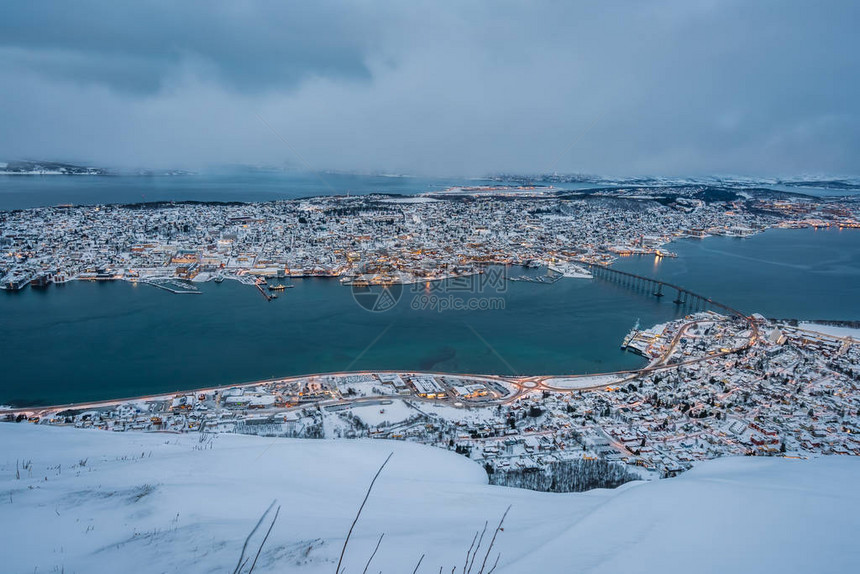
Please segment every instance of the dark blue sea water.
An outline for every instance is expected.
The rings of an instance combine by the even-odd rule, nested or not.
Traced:
[[[619,342],[638,319],[643,326],[675,318],[678,312],[668,296],[660,299],[610,283],[569,278],[550,285],[508,281],[503,292],[487,291],[482,296],[502,298],[503,309],[466,311],[415,309],[411,302],[425,294],[426,287],[407,288],[393,310],[374,314],[356,304],[349,289],[330,279],[300,279],[276,301],[266,302],[256,289],[233,282],[203,284],[203,295],[175,295],[148,285],[75,282],[41,291],[28,290],[0,295],[0,346],[4,357],[0,380],[0,403],[43,404],[162,392],[294,374],[363,369],[391,369],[513,374],[600,372],[638,367],[642,359],[619,350]],[[758,311],[770,317],[860,320],[860,231],[773,230],[748,239],[714,238],[676,242],[672,247],[680,256],[676,259],[628,258],[615,264],[620,268],[666,279],[750,313]]]
[[[134,203],[160,201],[266,201],[302,198],[308,196],[383,193],[414,194],[441,190],[453,185],[474,185],[486,182],[475,180],[342,174],[334,173],[272,172],[251,172],[239,170],[196,175],[158,176],[60,176],[0,175],[0,209],[14,209],[63,204],[89,204]]]
[[[166,201],[268,201],[330,195],[364,195],[374,193],[391,193],[409,195],[442,190],[452,186],[485,185],[499,185],[507,182],[452,177],[440,178],[383,175],[364,175],[344,173],[314,173],[294,171],[269,171],[226,168],[200,174],[139,176],[135,175],[97,176],[19,175],[0,175],[0,210],[4,210],[64,204],[80,205]],[[828,189],[814,186],[799,187],[775,185],[771,189],[821,196],[857,195],[857,190]],[[630,187],[597,181],[573,182],[556,184],[557,189],[582,190],[610,187]]]
[[[626,292],[622,287],[570,279],[547,285],[508,282],[505,292],[484,294],[502,299],[505,309],[466,311],[415,310],[411,302],[425,292],[406,289],[396,307],[386,312],[368,312],[355,302],[349,289],[333,279],[298,280],[275,301],[266,302],[255,288],[228,281],[203,285],[203,295],[176,295],[144,284],[75,282],[43,291],[33,290],[0,294],[0,315],[3,319],[0,342],[5,358],[0,389],[0,403],[51,403],[139,394],[230,383],[283,375],[361,369],[391,369],[520,374],[609,371],[640,366],[642,359],[618,349],[622,338],[639,317],[645,325],[675,317],[675,309],[651,298]]]
[[[384,313],[370,313],[355,303],[349,289],[332,279],[299,280],[276,301],[267,303],[254,288],[231,282],[203,285],[203,295],[175,295],[147,285],[78,283],[0,295],[0,403],[45,404],[135,395],[295,374],[362,369],[390,369],[515,374],[603,372],[640,366],[642,359],[619,350],[619,343],[638,319],[644,326],[674,318],[678,312],[669,297],[658,298],[599,281],[566,279],[550,285],[509,281],[504,292],[483,294],[503,301],[492,310],[444,311],[411,308],[410,302],[421,294],[407,290],[397,307]],[[676,283],[750,313],[787,318],[860,320],[860,230],[772,230],[749,239],[719,238],[678,241],[669,247],[679,255],[678,259],[629,258],[616,262],[616,267]],[[119,203],[163,200],[258,201],[326,194],[387,192],[407,194],[487,182],[332,174],[254,173],[142,177],[0,176],[0,209],[71,203]]]
[[[613,265],[622,270],[653,277],[691,289],[732,305],[747,313],[759,312],[769,317],[834,320],[860,320],[860,230],[774,229],[746,239],[721,237],[703,239],[685,239],[672,243],[668,248],[678,254],[678,258],[629,257],[620,260]]]

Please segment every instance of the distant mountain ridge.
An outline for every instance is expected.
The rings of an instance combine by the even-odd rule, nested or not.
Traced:
[[[681,177],[610,177],[585,174],[554,174],[497,174],[487,178],[491,180],[503,182],[515,182],[523,184],[543,184],[547,185],[569,183],[605,185],[609,187],[646,187],[709,186],[739,189],[774,186],[801,187],[817,187],[829,189],[860,190],[860,177],[802,176],[788,178],[727,176]]]

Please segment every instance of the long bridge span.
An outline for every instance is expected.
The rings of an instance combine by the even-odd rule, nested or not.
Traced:
[[[619,284],[644,293],[648,293],[659,298],[669,295],[674,295],[673,303],[678,306],[692,311],[713,308],[726,311],[733,315],[748,319],[744,313],[734,308],[692,291],[684,287],[660,280],[623,271],[604,265],[593,263],[581,263],[590,270],[594,278],[613,281]]]

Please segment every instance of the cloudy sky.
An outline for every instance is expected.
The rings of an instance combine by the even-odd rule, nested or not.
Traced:
[[[199,167],[228,163],[285,164],[318,168],[448,175],[477,175],[492,172],[581,172],[611,175],[727,175],[860,174],[860,1],[644,0],[587,2],[429,1],[146,1],[84,0],[51,2],[8,0],[0,18],[0,159],[72,159],[121,167]]]

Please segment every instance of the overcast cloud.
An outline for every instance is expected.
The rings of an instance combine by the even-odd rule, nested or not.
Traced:
[[[0,25],[0,159],[72,159],[119,167],[198,167],[224,163],[303,164],[290,146],[313,168],[475,176],[491,172],[584,172],[610,175],[795,174],[859,174],[860,159],[860,2],[668,0],[659,2],[511,2],[367,1],[361,2],[211,1],[206,2],[81,0],[73,2],[11,1],[4,3]],[[258,115],[290,144],[275,137]]]

